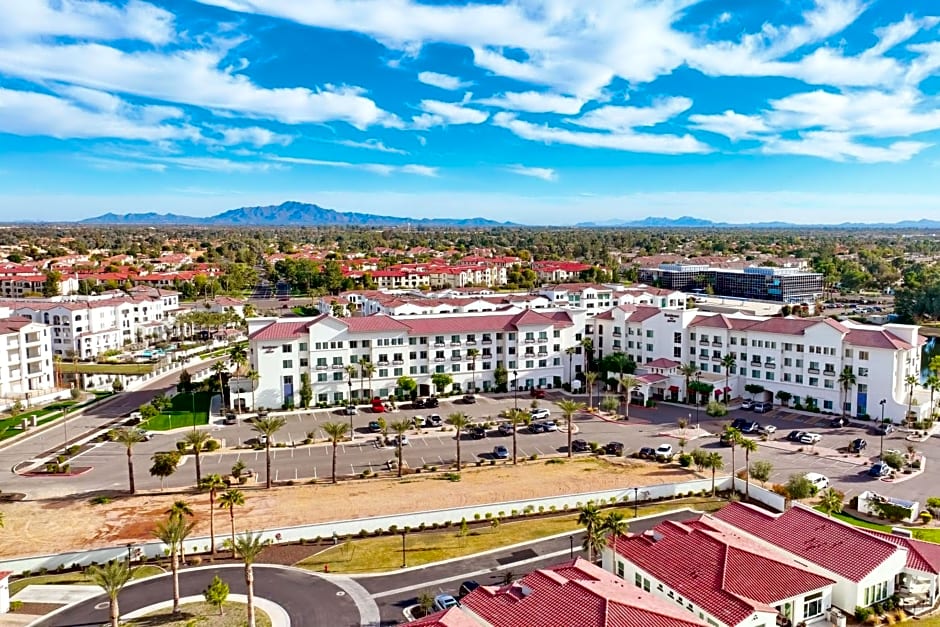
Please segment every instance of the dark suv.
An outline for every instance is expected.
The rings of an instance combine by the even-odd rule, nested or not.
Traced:
[[[624,451],[624,444],[620,442],[613,441],[606,444],[604,450],[607,455],[619,456],[623,455]]]
[[[483,439],[487,437],[487,432],[485,428],[481,426],[468,426],[466,431],[470,439]]]
[[[577,439],[572,441],[572,451],[577,453],[578,452],[586,452],[590,451],[590,447],[587,441],[582,439]]]

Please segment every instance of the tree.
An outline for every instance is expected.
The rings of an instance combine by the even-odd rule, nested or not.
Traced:
[[[228,407],[225,400],[224,384],[223,375],[229,373],[226,364],[222,361],[217,361],[212,367],[212,372],[217,375],[220,388],[221,403],[223,407]]]
[[[160,410],[152,402],[139,406],[139,412],[141,415],[141,424],[145,424],[160,414]]]
[[[360,385],[362,386],[363,379],[366,378],[369,380],[368,397],[370,400],[373,396],[372,389],[372,378],[375,372],[375,366],[366,356],[362,356],[359,361],[360,373]]]
[[[252,430],[264,438],[265,451],[266,457],[266,489],[270,489],[272,484],[271,469],[271,448],[273,437],[279,430],[285,426],[286,420],[281,417],[267,416],[269,417],[257,418],[253,421]]]
[[[731,471],[733,476],[735,472],[735,450],[737,445],[741,443],[743,436],[739,430],[729,425],[726,425],[723,430],[723,434],[722,434],[731,446]]]
[[[210,519],[210,556],[214,559],[216,552],[214,521],[215,498],[218,492],[226,487],[226,485],[220,474],[210,474],[202,479],[199,486],[200,489],[208,492],[209,497]]]
[[[843,506],[844,494],[831,487],[820,494],[819,506],[820,510],[826,513],[830,518],[835,513],[841,513]]]
[[[508,392],[508,379],[509,373],[501,361],[496,364],[494,371],[494,386],[497,392]]]
[[[439,394],[443,393],[446,389],[449,386],[453,383],[453,379],[451,375],[447,373],[437,373],[437,372],[431,375],[431,381]]]
[[[814,495],[817,489],[812,482],[800,473],[799,475],[792,475],[788,480],[785,486],[788,497],[792,500],[800,500],[808,498]]]
[[[714,497],[716,493],[716,488],[715,479],[716,471],[723,469],[724,465],[724,461],[720,453],[716,452],[709,452],[705,458],[705,468],[710,469],[711,470],[712,484],[712,496]]]
[[[690,403],[690,386],[691,378],[696,375],[699,371],[698,367],[694,363],[690,362],[679,367],[680,373],[685,377],[685,390],[686,404]]]
[[[243,344],[234,344],[229,351],[229,363],[234,367],[234,371],[236,375],[249,363],[247,353]]]
[[[771,462],[764,460],[757,460],[749,466],[748,476],[753,478],[761,482],[762,486],[765,486],[771,475],[773,470],[773,465]]]
[[[583,350],[585,355],[584,363],[586,372],[595,371],[593,355],[594,351],[593,340],[589,337],[584,337],[580,342],[580,346]]]
[[[631,375],[625,375],[620,379],[620,383],[622,390],[626,397],[625,408],[625,412],[624,414],[627,419],[629,418],[629,407],[632,395],[632,393],[640,388],[639,380],[635,377]]]
[[[926,379],[923,386],[930,391],[930,415],[933,416],[934,412],[934,396],[937,391],[940,390],[940,377],[934,374],[930,374]]]
[[[249,369],[246,376],[249,380],[251,384],[252,404],[252,410],[257,412],[257,408],[255,400],[255,389],[260,378],[259,372],[253,369]]]
[[[778,390],[774,396],[780,401],[783,406],[787,406],[792,397],[791,393],[785,390]]]
[[[123,560],[112,560],[101,566],[96,565],[92,566],[86,571],[90,580],[103,589],[108,598],[110,622],[111,627],[119,627],[120,613],[118,595],[131,578],[130,564]]]
[[[347,376],[347,382],[349,394],[349,403],[352,404],[352,384],[353,378],[357,375],[358,371],[356,366],[350,364],[345,367],[345,372]]]
[[[745,459],[746,463],[745,468],[745,500],[749,499],[750,467],[750,454],[757,451],[758,447],[757,442],[748,438],[741,438],[739,444],[745,453]]]
[[[328,422],[323,425],[322,428],[329,438],[332,445],[332,483],[337,483],[336,467],[337,451],[338,445],[345,437],[348,431],[349,425],[344,422]]]
[[[468,417],[462,413],[456,412],[448,416],[447,423],[456,428],[456,454],[457,470],[460,471],[462,467],[461,464],[461,436],[464,429],[469,425],[470,421]]]
[[[120,427],[112,431],[112,440],[121,444],[125,447],[127,459],[129,487],[129,492],[131,495],[136,494],[133,460],[132,455],[132,450],[135,445],[146,440],[143,432],[136,428],[128,427]]]
[[[299,393],[301,407],[304,409],[308,409],[313,396],[313,392],[310,380],[309,373],[303,371],[300,376],[301,385]]]
[[[172,451],[168,452],[157,452],[151,457],[152,463],[150,470],[150,475],[161,479],[161,491],[165,486],[165,480],[176,472],[181,456],[177,451]]]
[[[397,435],[396,451],[398,464],[397,473],[399,478],[402,477],[403,472],[402,465],[402,453],[403,439],[405,434],[411,427],[411,423],[405,420],[401,420],[393,423],[390,425],[392,429]]]
[[[223,616],[223,605],[227,599],[230,591],[229,586],[216,575],[215,575],[210,583],[202,593],[207,603],[214,606],[218,609],[219,616]]]
[[[730,379],[730,374],[736,367],[736,361],[734,355],[729,353],[722,357],[721,362],[721,366],[723,367],[725,376],[725,384],[723,392],[724,403],[727,404],[729,400],[729,391],[728,391]]]
[[[201,471],[201,453],[204,449],[206,445],[212,438],[208,432],[195,430],[186,434],[183,441],[193,452],[195,464],[196,484],[198,488],[202,478]]]
[[[235,514],[234,516],[235,507],[245,505],[245,495],[240,489],[231,488],[221,494],[219,500],[219,507],[223,509],[228,509],[230,518],[231,532],[232,558],[235,559],[234,543],[235,545]]]
[[[594,385],[598,377],[597,373],[593,371],[585,371],[585,380],[588,393],[588,407],[593,407],[593,395]]]
[[[417,382],[414,378],[407,376],[402,376],[397,379],[397,387],[401,389],[403,393],[403,396],[406,395],[413,401],[416,397],[416,393],[418,386]]]
[[[119,375],[114,378],[112,382],[112,390],[114,394],[118,394],[124,390],[124,386],[121,380]]]
[[[580,508],[578,518],[578,524],[585,527],[586,538],[584,547],[588,550],[588,561],[593,562],[594,548],[592,540],[595,536],[597,530],[601,525],[602,521],[598,507],[593,502],[589,502],[588,504]]]
[[[845,366],[839,375],[838,380],[842,394],[842,416],[846,417],[846,400],[850,391],[856,384],[857,380],[851,366]]]
[[[177,385],[177,393],[191,393],[193,389],[192,377],[188,370],[183,369],[180,373]]]
[[[255,627],[254,594],[254,586],[253,565],[256,560],[268,543],[260,534],[245,533],[233,540],[233,553],[243,561],[247,596],[247,627]]]
[[[476,384],[476,372],[475,367],[476,359],[479,355],[480,351],[474,348],[469,348],[466,352],[467,357],[469,358],[471,363],[472,383],[472,390],[470,390],[471,393],[475,393],[477,389]]]
[[[171,516],[168,520],[159,522],[152,533],[154,537],[166,545],[170,552],[173,598],[173,613],[179,613],[180,601],[179,578],[178,576],[180,548],[193,529],[194,524],[187,521],[181,517]]]
[[[567,454],[569,458],[573,456],[572,445],[572,440],[573,436],[572,427],[573,416],[577,413],[585,409],[585,404],[565,399],[557,403],[557,404],[562,413],[565,418],[567,426],[567,439],[568,441]]]
[[[602,522],[602,527],[608,535],[617,538],[625,536],[629,530],[629,525],[623,513],[614,511],[605,516]]]
[[[913,402],[913,396],[915,387],[919,382],[918,376],[911,374],[913,375],[908,375],[905,379],[905,383],[909,389],[909,398],[906,416],[905,417],[905,421],[909,421],[911,417],[911,410]]]
[[[512,426],[512,446],[513,450],[512,457],[512,463],[517,465],[517,429],[519,424],[527,424],[530,419],[530,414],[520,409],[513,409],[508,411],[507,415],[509,421]]]
[[[577,352],[578,348],[574,346],[571,346],[565,349],[565,353],[568,357],[568,382],[570,387],[572,381],[574,377],[573,368],[573,357]]]

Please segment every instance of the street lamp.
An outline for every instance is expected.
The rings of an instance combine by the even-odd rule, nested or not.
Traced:
[[[881,421],[879,426],[880,442],[880,453],[879,458],[881,459],[883,456],[883,443],[885,431],[884,414],[886,399],[881,399],[879,403],[881,407]]]
[[[402,530],[402,568],[405,568],[407,566],[406,559],[406,531]]]
[[[696,388],[694,392],[695,406],[696,428],[700,428],[699,401],[699,387],[701,376],[701,372],[697,371],[694,376],[696,384]]]
[[[638,492],[639,488],[637,487],[633,487],[634,495],[634,518],[638,518]]]
[[[570,559],[574,559],[574,539],[573,534],[569,535],[570,553]]]
[[[514,381],[513,379],[514,397],[514,409],[518,411],[518,373],[516,369],[513,372]]]

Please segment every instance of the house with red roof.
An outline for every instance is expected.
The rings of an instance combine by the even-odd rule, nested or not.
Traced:
[[[658,597],[580,558],[547,568],[534,571],[517,581],[504,586],[480,586],[461,599],[461,606],[406,624],[410,627],[705,627],[707,623],[683,607]]]
[[[831,605],[835,579],[820,573],[800,560],[708,515],[684,522],[666,521],[646,532],[614,538],[602,554],[605,569],[662,599],[684,608],[708,624],[724,627],[770,627],[823,621]]]

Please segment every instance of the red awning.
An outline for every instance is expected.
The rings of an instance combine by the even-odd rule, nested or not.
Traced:
[[[714,392],[715,396],[718,397],[722,395],[722,390],[716,389]]]
[[[733,391],[732,390],[732,388],[728,387],[724,387],[724,391],[727,392]]]
[[[673,392],[678,392],[680,388],[677,386],[674,385],[669,387],[669,390]]]

